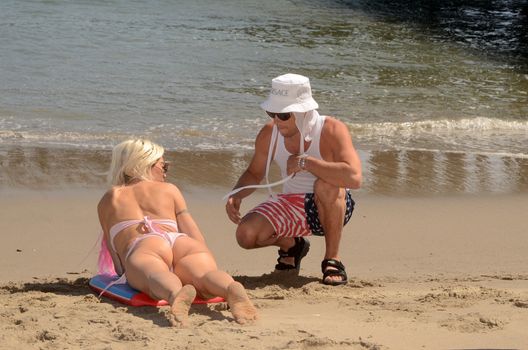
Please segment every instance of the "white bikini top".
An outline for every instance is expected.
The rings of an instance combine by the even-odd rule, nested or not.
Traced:
[[[128,220],[117,223],[111,227],[109,231],[111,247],[112,247],[113,251],[116,251],[114,243],[114,239],[116,235],[128,227],[136,224],[143,223],[147,228],[149,233],[157,233],[162,235],[164,232],[160,231],[155,227],[158,225],[165,225],[174,228],[174,232],[178,232],[178,226],[176,221],[169,219],[150,219],[146,216],[142,219]]]

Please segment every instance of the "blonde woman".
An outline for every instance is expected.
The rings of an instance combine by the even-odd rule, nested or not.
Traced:
[[[214,258],[207,247],[203,236],[188,210],[183,195],[176,186],[165,181],[169,163],[163,159],[164,148],[148,140],[132,139],[121,143],[113,149],[112,160],[109,177],[112,187],[104,194],[98,205],[98,215],[104,234],[105,242],[112,259],[116,272],[121,276],[120,282],[127,281],[132,287],[146,293],[154,298],[167,300],[171,307],[171,323],[176,326],[186,327],[189,323],[188,316],[189,309],[197,293],[206,298],[217,296],[225,298],[236,321],[242,324],[254,321],[257,317],[256,309],[249,299],[243,286],[225,272],[218,269]]]

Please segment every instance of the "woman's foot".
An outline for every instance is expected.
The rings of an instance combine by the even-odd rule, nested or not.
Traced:
[[[240,324],[252,323],[258,318],[257,311],[251,302],[243,286],[238,282],[232,282],[228,287],[227,301],[234,318]]]
[[[196,289],[191,284],[183,286],[170,303],[171,305],[171,313],[173,317],[169,320],[172,326],[181,328],[188,327],[189,323],[189,317],[188,319],[189,310],[196,296]]]

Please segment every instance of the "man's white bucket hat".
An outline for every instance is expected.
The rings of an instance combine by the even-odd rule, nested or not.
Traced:
[[[318,108],[318,104],[312,97],[311,89],[310,85],[309,78],[301,75],[288,73],[272,79],[272,87],[268,99],[259,105],[265,110],[276,113],[299,112],[307,112]]]

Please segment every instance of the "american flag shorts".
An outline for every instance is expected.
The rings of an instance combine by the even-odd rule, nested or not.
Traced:
[[[300,194],[279,194],[272,197],[251,210],[247,213],[257,213],[263,215],[271,223],[275,230],[277,237],[295,237],[315,235],[324,236],[324,231],[320,222],[317,207],[315,202],[314,193]],[[345,197],[346,203],[345,214],[343,226],[347,224],[351,217],[353,212],[355,203],[351,196],[350,190],[347,189]]]

